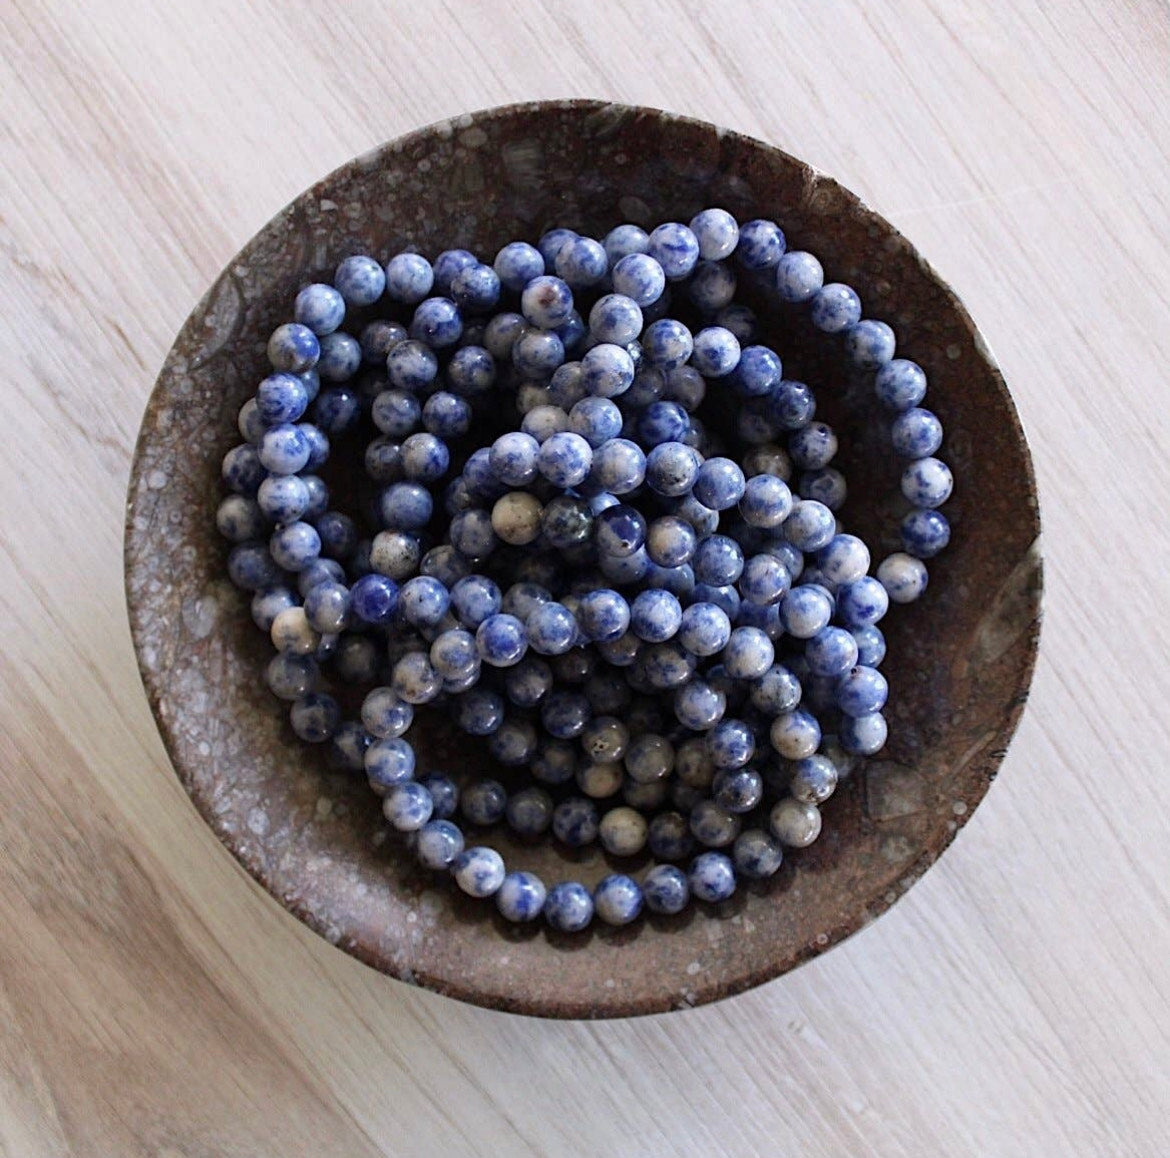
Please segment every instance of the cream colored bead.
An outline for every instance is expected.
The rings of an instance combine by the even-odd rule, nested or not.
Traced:
[[[786,797],[777,803],[772,809],[769,820],[772,833],[782,844],[789,847],[800,848],[810,845],[820,833],[822,822],[821,813],[815,804],[801,802],[791,797]]]
[[[597,763],[591,762],[578,768],[576,775],[577,785],[585,795],[595,799],[602,799],[613,795],[620,790],[623,779],[623,772],[621,764],[614,762],[605,762]]]
[[[416,573],[421,557],[421,549],[418,537],[404,532],[392,531],[382,531],[375,536],[371,543],[370,556],[370,565],[373,570],[394,580],[402,580],[410,577]]]
[[[642,814],[630,807],[621,806],[610,810],[601,819],[599,829],[599,838],[606,851],[615,856],[630,856],[636,854],[644,847],[647,837],[647,823]]]
[[[524,545],[532,542],[540,535],[542,505],[534,495],[521,491],[515,491],[501,497],[494,505],[491,516],[492,529],[501,540],[512,545]]]
[[[316,652],[322,637],[310,625],[303,607],[298,606],[284,609],[274,618],[270,633],[273,644],[282,653],[298,655],[310,655]]]

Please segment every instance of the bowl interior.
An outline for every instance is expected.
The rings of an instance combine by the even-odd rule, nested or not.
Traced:
[[[579,1017],[646,1013],[713,1000],[773,977],[836,942],[889,906],[935,859],[987,790],[1023,706],[1037,643],[1040,576],[1036,498],[1027,447],[1003,381],[961,304],[900,235],[847,191],[779,150],[711,126],[654,111],[590,102],[562,102],[494,109],[428,128],[357,159],[313,187],[267,225],[225,270],[178,335],[148,405],[132,471],[126,531],[127,593],[140,669],[168,751],[188,793],[221,840],[282,904],[329,940],[388,974],[482,1005],[540,1015]],[[773,881],[741,891],[725,905],[564,938],[540,928],[517,931],[421,870],[386,836],[377,801],[360,776],[339,772],[295,738],[260,676],[270,650],[224,573],[225,548],[214,529],[220,458],[237,441],[236,412],[264,372],[266,334],[289,315],[299,285],[329,274],[340,257],[363,251],[383,260],[410,243],[429,255],[457,245],[490,257],[502,243],[562,224],[599,236],[621,221],[683,220],[716,203],[743,220],[762,215],[780,221],[793,247],[817,253],[829,278],[856,286],[868,315],[894,325],[900,354],[920,362],[930,378],[928,402],[945,424],[944,456],[955,474],[951,547],[932,565],[928,597],[887,617],[891,735],[886,751],[851,774],[824,809],[825,833],[813,847],[793,854]],[[880,555],[897,548],[898,470],[868,378],[849,369],[837,341],[815,333],[802,314],[756,297],[763,340],[779,349],[787,374],[813,384],[821,413],[838,428],[851,493],[842,519]],[[555,881],[572,875],[591,882],[610,870],[597,850],[571,855],[549,845],[523,846],[493,833],[507,859]],[[440,713],[432,713],[419,744],[427,767],[487,769],[479,743],[455,741]]]

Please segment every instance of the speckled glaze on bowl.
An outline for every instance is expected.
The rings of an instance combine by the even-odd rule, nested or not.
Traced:
[[[902,236],[840,185],[773,147],[706,124],[650,110],[584,101],[505,106],[431,126],[352,161],[309,190],[261,230],[227,268],[185,324],[163,367],[143,420],[129,489],[125,554],[130,619],[142,677],[165,743],[184,787],[216,835],[279,902],[329,941],[393,977],[487,1007],[553,1017],[605,1017],[651,1013],[713,1001],[775,977],[841,940],[889,907],[937,859],[993,780],[1025,701],[1038,641],[1041,580],[1036,493],[1028,450],[1006,386],[965,309]],[[358,775],[339,773],[295,738],[259,676],[269,646],[249,620],[246,601],[224,578],[225,549],[214,528],[220,456],[237,441],[235,414],[265,370],[265,336],[289,314],[295,290],[355,251],[386,258],[408,242],[430,254],[457,245],[491,256],[504,241],[565,224],[601,237],[615,223],[683,220],[711,204],[780,221],[792,245],[819,254],[830,278],[855,285],[870,315],[895,326],[900,352],[925,366],[956,481],[951,547],[934,565],[927,598],[888,617],[891,741],[882,756],[850,776],[824,810],[825,834],[813,847],[791,855],[776,879],[740,892],[726,905],[573,936],[505,926],[489,904],[471,901],[418,869],[385,835],[378,802]],[[893,550],[898,465],[872,421],[878,415],[867,381],[848,370],[837,342],[813,331],[800,314],[756,305],[790,375],[814,384],[825,415],[838,426],[852,496],[843,516],[848,527]],[[505,857],[554,881],[570,874],[590,882],[609,871],[601,854],[519,847],[500,835]],[[440,722],[419,740],[429,766],[484,764],[476,745],[456,742]]]

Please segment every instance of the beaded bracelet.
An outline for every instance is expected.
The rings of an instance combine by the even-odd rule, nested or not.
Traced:
[[[273,691],[291,701],[292,728],[307,741],[331,740],[342,762],[366,768],[393,827],[411,833],[423,864],[450,868],[464,892],[492,896],[510,920],[545,916],[559,930],[582,928],[594,911],[611,924],[635,919],[640,908],[677,912],[689,896],[724,900],[741,876],[768,876],[781,865],[781,843],[801,848],[819,834],[819,805],[835,788],[837,767],[816,750],[822,739],[816,717],[797,702],[844,710],[838,740],[849,751],[868,755],[884,743],[881,618],[890,600],[908,603],[926,588],[925,559],[946,547],[950,527],[936,508],[950,496],[951,474],[935,456],[943,435],[937,418],[922,408],[926,377],[914,363],[894,358],[894,334],[884,323],[861,319],[858,296],[847,286],[826,284],[815,257],[785,250],[780,227],[711,210],[648,233],[621,225],[602,244],[563,230],[504,247],[490,268],[465,251],[446,251],[432,265],[416,254],[399,254],[384,268],[368,257],[346,258],[331,285],[308,285],[297,297],[293,322],[274,331],[268,351],[274,370],[240,411],[241,445],[224,457],[224,479],[233,491],[216,512],[220,530],[237,545],[228,560],[232,581],[256,591],[252,614],[280,651],[266,672]],[[495,781],[464,789],[464,812],[475,822],[507,815],[521,834],[550,826],[570,844],[595,829],[613,855],[631,855],[647,840],[660,860],[683,859],[690,836],[734,853],[703,852],[687,874],[660,862],[639,886],[623,873],[607,877],[592,894],[573,881],[546,891],[531,873],[510,873],[491,849],[467,848],[452,816],[459,790],[444,776],[414,780],[414,751],[404,739],[415,705],[454,695],[473,733],[492,736],[493,754],[506,763],[531,760],[540,737],[529,721],[508,722],[479,684],[482,667],[519,667],[525,650],[576,654],[584,642],[642,694],[675,688],[673,711],[719,773],[675,780],[673,802],[690,801],[690,817],[668,810],[648,822],[627,803],[597,821],[595,805],[576,796],[557,804],[536,785],[507,796]],[[751,276],[769,270],[781,301],[808,304],[814,327],[843,335],[852,362],[873,372],[879,401],[896,413],[890,440],[907,465],[901,491],[914,508],[901,523],[904,551],[885,558],[869,578],[869,552],[832,517],[845,499],[845,479],[830,466],[837,447],[807,385],[784,380],[776,352],[751,344],[753,316],[736,302],[731,253]],[[379,534],[360,544],[354,520],[328,508],[328,490],[314,472],[366,411],[380,433],[364,452],[369,477],[390,484],[378,498]],[[536,542],[579,566],[592,551],[597,573],[558,597],[513,586],[493,610],[492,579],[470,572],[501,543],[518,550]],[[435,486],[452,465],[447,440],[463,438],[492,403],[499,361],[510,359],[521,427],[470,453],[442,497],[446,542],[424,552],[420,532],[436,523]],[[724,718],[726,693],[749,680],[757,712],[770,712],[770,745],[798,763],[763,827],[741,829],[740,816],[761,804],[765,777],[748,765],[757,739],[749,722]],[[551,691],[533,665],[513,673],[514,702],[540,711],[547,743],[562,742],[591,724],[580,694]],[[335,699],[315,690],[320,659],[344,678],[372,679],[381,633],[398,652],[390,685],[367,695],[361,722],[342,723]],[[749,448],[741,465],[722,455],[695,415],[709,384],[732,387],[741,400],[736,434]],[[661,735],[639,734],[628,794],[642,809],[662,805]],[[371,306],[384,296],[414,310],[409,327],[375,318],[355,337],[339,330],[348,310]],[[666,314],[673,287],[716,323],[694,332]],[[805,639],[804,654],[774,664],[774,637]],[[649,521],[622,496],[652,492],[664,512]],[[518,294],[520,310],[480,322],[503,293]],[[585,323],[573,301],[604,281]],[[361,365],[385,362],[386,372],[349,387]],[[740,514],[736,537],[714,533],[732,508]],[[278,584],[284,571],[297,575],[301,600]],[[405,621],[421,634],[414,641],[384,630]],[[631,603],[612,587],[648,582]],[[746,559],[738,544],[755,535],[764,548]],[[555,784],[553,747],[536,756]],[[534,576],[550,561],[538,554],[525,560]],[[796,501],[786,482],[800,469]],[[256,540],[275,523],[267,548]],[[300,422],[312,403],[315,423]]]

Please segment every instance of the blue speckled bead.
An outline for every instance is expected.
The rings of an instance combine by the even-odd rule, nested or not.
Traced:
[[[552,268],[561,249],[565,244],[579,236],[574,230],[563,228],[553,228],[544,233],[538,241],[538,250],[542,255],[547,268]]]
[[[843,674],[835,686],[835,703],[845,715],[855,717],[881,711],[888,697],[888,683],[877,669],[858,664]]]
[[[386,287],[386,275],[382,266],[372,258],[361,254],[343,260],[336,269],[334,276],[334,285],[348,306],[359,307],[372,305],[380,299]]]
[[[551,435],[543,444],[538,446],[537,467],[541,475],[556,487],[563,488],[578,487],[588,476],[592,466],[593,453],[589,442],[579,434],[568,432]]]
[[[362,417],[362,400],[354,390],[345,386],[338,386],[321,392],[313,406],[313,419],[317,427],[328,436],[339,436],[353,429]],[[326,340],[335,336],[327,335]]]
[[[526,708],[535,706],[546,696],[553,686],[553,678],[551,669],[547,663],[537,657],[529,655],[518,664],[508,669],[504,679],[505,691],[510,701],[520,707]]]
[[[859,579],[844,585],[837,592],[836,616],[843,625],[852,629],[876,624],[887,612],[890,599],[885,587],[874,577],[864,576]]]
[[[482,339],[484,347],[490,352],[493,358],[503,360],[508,358],[516,339],[529,328],[529,324],[521,314],[513,312],[502,312],[495,314],[485,327]]]
[[[783,255],[776,265],[776,287],[778,295],[784,302],[799,303],[811,300],[824,284],[824,273],[820,262],[813,254],[802,251],[791,251]]]
[[[457,705],[455,715],[456,722],[463,731],[472,736],[487,736],[496,732],[503,722],[505,708],[503,698],[496,693],[480,688],[476,688],[460,696]]]
[[[780,526],[792,511],[793,499],[788,485],[781,479],[769,474],[760,474],[746,480],[744,491],[739,503],[739,513],[750,526],[770,529]]]
[[[924,594],[928,581],[928,573],[925,565],[918,559],[908,554],[899,552],[890,555],[879,564],[876,573],[876,577],[888,594],[890,601],[901,604],[912,602]]]
[[[414,711],[412,706],[399,698],[390,687],[379,687],[371,690],[364,699],[361,710],[362,724],[372,737],[383,739],[400,737],[407,731],[413,721]]]
[[[732,854],[735,870],[742,877],[752,880],[764,880],[776,874],[783,862],[783,853],[781,844],[762,829],[749,829],[741,833],[737,838],[733,847]]]
[[[864,542],[856,536],[845,534],[835,536],[817,555],[817,565],[825,577],[835,584],[843,584],[853,582],[866,574],[870,565],[870,553]]]
[[[654,867],[645,876],[642,886],[646,907],[657,914],[670,915],[681,912],[687,905],[690,895],[690,885],[686,874],[675,865],[663,864]]]
[[[811,390],[807,384],[796,380],[782,379],[765,398],[764,405],[768,418],[783,430],[798,430],[811,422],[815,411],[815,399]]]
[[[399,389],[382,390],[375,398],[371,408],[371,417],[374,424],[382,433],[401,438],[413,433],[418,427],[421,419],[421,403],[412,393]]]
[[[782,364],[780,358],[769,348],[759,345],[743,347],[735,370],[734,381],[739,390],[750,397],[762,397],[771,393],[782,379]]]
[[[308,392],[301,378],[291,373],[275,373],[260,381],[255,398],[257,413],[265,426],[282,423],[294,422],[304,414],[310,401]]]
[[[934,455],[941,445],[943,438],[942,424],[930,410],[914,407],[898,415],[891,427],[891,443],[896,453],[905,458],[922,459]]]
[[[541,381],[547,379],[563,363],[565,355],[563,343],[558,335],[550,330],[530,329],[519,337],[512,348],[512,360],[517,372],[526,379]]]
[[[399,737],[377,739],[367,747],[364,757],[364,768],[371,787],[377,794],[384,795],[393,787],[413,779],[416,765],[414,749],[408,741]]]
[[[245,503],[251,509],[255,509],[261,516],[256,523],[249,523],[239,528],[240,533],[235,536],[236,542],[256,537],[265,531],[265,519],[278,524],[290,523],[300,519],[308,508],[310,500],[309,489],[301,478],[295,475],[270,475],[261,483],[254,502],[236,494],[230,498]]]
[[[433,818],[447,820],[456,814],[460,795],[458,785],[450,776],[442,773],[433,773],[421,778],[420,782],[431,795],[433,803]]]
[[[738,588],[744,601],[764,608],[778,603],[791,588],[791,579],[783,562],[772,554],[760,554],[747,559],[738,583]]]
[[[594,902],[589,892],[580,882],[562,882],[552,887],[548,892],[543,909],[545,917],[551,927],[560,932],[571,933],[580,931],[586,928],[592,919],[594,911]]]
[[[374,319],[362,328],[359,338],[364,365],[383,367],[390,351],[395,346],[408,338],[408,331],[401,324],[384,319]]]
[[[734,894],[736,883],[734,867],[730,858],[723,854],[715,852],[709,852],[699,855],[692,863],[688,876],[691,893],[699,900],[715,904],[728,899]]]
[[[592,533],[593,519],[587,501],[564,495],[555,498],[546,504],[542,513],[542,531],[548,544],[559,550],[567,550],[587,543]]]
[[[799,802],[820,805],[831,797],[837,786],[839,774],[836,765],[826,756],[819,754],[796,761],[793,766],[792,775],[789,784],[789,792]]]
[[[751,270],[761,270],[775,267],[781,259],[785,251],[786,243],[785,235],[778,225],[770,220],[756,219],[745,223],[740,227],[737,257],[744,268]]]
[[[546,733],[556,739],[567,740],[579,736],[591,718],[592,711],[587,698],[583,693],[569,689],[559,689],[551,692],[545,697],[541,706],[541,722]]]
[[[341,331],[335,331],[320,338],[320,356],[316,365],[316,371],[322,381],[333,383],[346,382],[354,376],[361,366],[363,355],[360,342],[350,335]],[[319,409],[321,398],[317,399]]]
[[[770,740],[773,747],[782,757],[791,760],[802,759],[815,753],[821,741],[821,730],[817,719],[801,706],[779,715],[773,720],[770,730]]]
[[[806,426],[792,434],[788,442],[788,451],[793,464],[803,470],[817,469],[825,467],[830,463],[838,451],[838,441],[832,428],[823,422],[810,422]]]
[[[301,739],[310,743],[321,743],[330,740],[341,721],[341,713],[339,705],[333,697],[320,693],[311,693],[293,702],[290,712],[290,722],[294,732]]]
[[[623,926],[635,921],[640,914],[643,904],[642,889],[632,878],[624,874],[611,874],[601,880],[594,890],[593,898],[597,917],[611,926]]]
[[[319,677],[319,667],[312,656],[281,653],[273,657],[265,669],[265,681],[270,690],[277,697],[290,703],[302,699],[316,690]]]
[[[304,522],[293,522],[277,530],[272,536],[269,542],[269,549],[276,564],[283,570],[298,572],[319,556],[321,547],[320,535],[312,525]]]
[[[538,249],[522,241],[516,241],[508,244],[501,248],[494,259],[493,267],[501,283],[506,289],[519,294],[529,282],[545,273],[545,261]]]
[[[476,645],[482,661],[495,667],[510,667],[522,659],[528,647],[527,633],[521,621],[513,616],[500,613],[487,617],[476,630]]]
[[[692,365],[708,378],[720,378],[732,373],[738,364],[741,352],[740,345],[732,331],[720,326],[710,326],[699,331],[693,338],[693,348],[690,360]]]
[[[603,588],[591,591],[581,597],[577,620],[584,635],[592,642],[606,642],[615,640],[625,633],[630,624],[630,606],[618,592],[611,589]]]
[[[304,598],[304,608],[307,619],[313,630],[323,635],[336,634],[345,629],[351,623],[351,610],[352,598],[349,590],[344,584],[330,581],[326,581],[315,586]]]
[[[395,662],[391,675],[391,685],[400,698],[414,705],[432,702],[442,691],[442,679],[430,664],[426,653],[420,651],[407,653]]]
[[[634,382],[635,370],[633,360],[625,349],[612,343],[601,343],[588,350],[581,360],[581,384],[588,395],[610,398],[625,393]]]
[[[695,235],[688,227],[676,222],[668,222],[658,226],[650,233],[646,252],[658,262],[668,280],[679,280],[690,275],[699,259],[699,243]]]
[[[464,836],[458,826],[446,819],[436,819],[428,822],[419,831],[415,843],[415,852],[419,861],[425,868],[435,871],[447,871],[464,849]]]
[[[599,828],[598,810],[592,801],[579,797],[570,797],[556,806],[553,813],[552,828],[557,839],[570,847],[583,847],[597,840]],[[560,762],[561,770],[568,763],[566,759]]]
[[[592,449],[596,449],[620,435],[622,424],[622,415],[616,404],[606,398],[591,396],[582,399],[573,405],[568,414],[568,429],[586,440]]]
[[[417,576],[408,580],[400,590],[399,605],[401,614],[406,621],[421,629],[436,627],[448,612],[450,600],[446,587],[433,577]]]
[[[649,643],[661,643],[671,638],[677,633],[682,622],[683,612],[677,597],[665,590],[650,589],[639,592],[630,608],[629,627],[638,638]]]
[[[334,287],[323,283],[313,283],[300,290],[294,303],[294,318],[296,322],[308,328],[319,337],[338,329],[344,320],[346,309],[344,298]]]
[[[663,568],[675,568],[689,562],[693,557],[698,544],[698,537],[691,523],[676,515],[666,515],[655,519],[646,530],[646,551],[653,563]]]
[[[743,471],[733,460],[723,457],[714,457],[706,460],[698,470],[693,486],[693,492],[696,499],[710,509],[721,511],[726,510],[738,504],[745,494],[746,483]]]
[[[679,403],[667,401],[654,401],[645,407],[637,418],[636,431],[639,443],[646,449],[666,443],[680,442],[689,430],[691,421],[687,412]]]
[[[468,250],[456,248],[443,251],[438,254],[433,264],[434,290],[437,295],[448,295],[455,276],[462,270],[478,264],[478,258]]]
[[[855,291],[850,287],[842,283],[831,283],[822,287],[811,300],[810,311],[810,319],[816,328],[831,334],[842,333],[857,323],[861,317],[861,302]]]
[[[693,413],[704,401],[707,389],[706,381],[696,369],[689,365],[680,365],[666,371],[664,376],[665,386],[662,397],[680,403],[689,413]]]
[[[617,226],[608,233],[603,243],[611,268],[622,258],[631,254],[645,253],[649,240],[649,235],[638,226],[628,223]]]
[[[733,300],[737,285],[736,276],[730,265],[714,261],[699,261],[687,285],[687,291],[690,298],[700,310],[709,313],[714,313],[725,307]]]
[[[673,704],[675,715],[681,725],[695,732],[707,731],[720,723],[726,710],[726,697],[722,691],[699,679],[692,679],[676,691]]]
[[[738,542],[728,536],[716,534],[701,541],[697,546],[693,563],[696,582],[712,586],[721,586],[735,583],[742,573],[744,564],[743,552]]]
[[[489,754],[499,762],[510,767],[517,767],[529,765],[538,748],[538,735],[535,727],[526,720],[505,720],[487,743]]]
[[[520,836],[530,838],[543,834],[550,827],[554,806],[551,796],[542,788],[535,786],[529,786],[509,796],[505,814],[509,825]]]
[[[623,257],[613,266],[613,281],[615,292],[631,300],[638,308],[645,309],[662,298],[666,284],[666,276],[660,263],[647,253],[635,253]]]
[[[770,717],[774,717],[785,712],[790,711],[798,705],[802,697],[802,688],[799,680],[793,672],[783,665],[777,663],[754,682],[750,692],[750,703],[759,711]]]
[[[827,545],[836,534],[836,521],[831,511],[824,505],[814,500],[806,500],[802,499],[794,504],[791,512],[783,524],[784,533],[789,542],[801,551],[815,551]]]
[[[310,592],[318,585],[325,582],[344,582],[346,578],[345,568],[336,560],[318,559],[303,569],[297,576],[297,586],[302,598],[307,598]]]
[[[321,554],[340,559],[345,559],[351,556],[356,548],[358,540],[358,529],[353,519],[341,512],[330,510],[325,512],[316,519],[315,525],[322,542]]]
[[[901,489],[906,499],[916,507],[924,509],[932,509],[946,502],[953,490],[953,477],[949,468],[942,461],[932,457],[925,457],[910,463],[902,474]]]
[[[758,770],[746,767],[730,769],[722,769],[717,772],[712,785],[713,798],[720,807],[733,814],[741,815],[752,811],[762,800],[764,792],[764,779]]]
[[[281,325],[274,330],[267,344],[267,356],[274,370],[297,374],[311,370],[316,364],[321,353],[321,347],[315,333],[306,326],[295,322]]]
[[[477,262],[460,270],[452,279],[449,291],[450,296],[460,311],[472,314],[481,314],[490,310],[499,300],[501,284],[498,275],[491,266]]]
[[[877,626],[869,625],[853,629],[852,633],[858,645],[858,663],[870,667],[877,667],[882,663],[887,651],[884,635]]]
[[[766,632],[757,627],[736,627],[732,632],[721,658],[728,675],[735,680],[753,680],[762,677],[771,667],[775,657],[774,646]]]
[[[386,818],[398,832],[416,832],[424,826],[430,818],[433,811],[433,801],[428,790],[416,781],[396,785],[386,796],[383,803],[383,812]]]
[[[459,580],[451,589],[452,609],[461,624],[468,629],[475,630],[488,618],[500,611],[502,597],[499,587],[488,577],[477,575],[471,575]]]
[[[496,361],[488,350],[476,345],[466,345],[456,351],[447,366],[447,380],[452,392],[461,397],[472,397],[484,394],[495,384],[497,377]],[[557,355],[557,340],[554,336],[551,346],[552,354]]]
[[[847,354],[855,365],[864,370],[874,370],[889,363],[893,357],[896,344],[894,331],[887,323],[877,320],[865,319],[850,327],[845,333],[844,346]]]
[[[399,591],[398,585],[390,578],[377,574],[370,574],[358,579],[351,589],[352,606],[354,614],[361,622],[374,625],[386,624],[394,618],[397,610]]]
[[[732,634],[731,620],[726,610],[712,602],[700,601],[689,605],[683,613],[678,636],[679,642],[692,654],[702,657],[714,655],[725,648]]]
[[[737,221],[730,213],[720,208],[713,207],[702,210],[690,221],[690,230],[694,235],[698,244],[700,257],[709,261],[719,261],[731,255],[735,250],[739,240],[739,229]]]
[[[691,854],[694,847],[694,841],[687,818],[675,811],[668,811],[657,814],[651,821],[648,828],[647,844],[652,854],[660,860],[678,861]]]
[[[921,559],[932,558],[943,550],[950,542],[950,526],[945,516],[939,511],[933,509],[914,510],[904,517],[901,524],[901,536],[904,549],[906,553]]]
[[[525,287],[521,295],[521,310],[525,319],[533,325],[543,329],[555,329],[568,321],[573,311],[573,297],[571,289],[563,279],[547,275],[542,275],[531,280]]]
[[[422,484],[414,482],[401,482],[393,484],[382,492],[378,501],[378,511],[383,528],[398,530],[420,530],[426,526],[433,514],[433,500],[430,493]]]
[[[648,364],[668,371],[689,361],[694,349],[694,341],[690,330],[682,323],[674,319],[664,318],[649,324],[643,332],[641,341],[644,358]]]
[[[880,712],[854,717],[847,716],[843,717],[838,728],[838,740],[845,751],[855,755],[871,756],[877,753],[884,746],[888,732],[886,720]]]
[[[598,342],[617,344],[624,347],[637,339],[643,328],[644,321],[642,311],[634,299],[621,293],[603,295],[594,305],[589,313],[589,333]]]
[[[498,911],[507,920],[519,923],[532,921],[541,915],[547,898],[547,889],[539,877],[528,871],[514,871],[505,876],[495,897]]]
[[[484,778],[472,782],[465,787],[460,796],[460,812],[469,823],[484,827],[496,824],[504,817],[508,798],[506,790],[502,784],[492,778]]]
[[[432,297],[422,300],[415,309],[409,329],[411,339],[425,343],[433,349],[440,349],[455,345],[459,340],[463,330],[462,316],[455,302],[445,297]]]
[[[919,365],[909,360],[896,358],[885,365],[875,374],[874,387],[879,401],[889,409],[901,412],[918,405],[925,397],[927,386],[926,375]]]
[[[470,896],[481,898],[490,896],[497,892],[504,880],[506,874],[503,858],[494,850],[480,845],[465,850],[456,858],[451,867],[454,878],[459,887]]]
[[[857,642],[848,630],[831,626],[823,629],[808,641],[805,648],[805,658],[813,675],[824,677],[837,677],[849,670],[857,661]]]
[[[392,257],[385,267],[385,292],[391,300],[405,304],[414,305],[425,299],[432,291],[435,279],[432,265],[420,254],[402,253]]]
[[[256,400],[253,396],[246,400],[238,413],[237,427],[241,436],[248,443],[254,446],[259,443],[266,425],[260,415]],[[302,377],[298,375],[298,380],[305,382],[312,376],[316,378],[315,371]]]
[[[555,273],[574,289],[592,287],[604,277],[608,269],[608,259],[604,248],[600,242],[583,236],[577,236],[566,241],[559,249],[553,264]]]
[[[742,720],[734,719],[723,719],[706,736],[707,750],[712,763],[716,770],[741,768],[749,762],[755,753],[756,744],[754,735],[750,726]]]
[[[423,390],[436,378],[438,371],[438,361],[433,351],[421,341],[407,340],[394,346],[387,356],[386,365],[391,385],[399,389],[415,392]]]
[[[402,464],[404,473],[408,479],[421,482],[434,483],[445,475],[450,465],[450,453],[445,443],[440,439],[429,433],[415,433],[402,442]]]
[[[308,439],[299,427],[285,422],[265,430],[257,449],[245,444],[235,448],[225,456],[223,467],[224,479],[232,489],[245,494],[255,494],[263,477],[263,471],[267,470],[274,474],[287,475],[295,474],[306,466],[310,452]]]
[[[578,629],[575,616],[560,602],[548,602],[534,609],[527,617],[526,628],[530,645],[537,654],[549,656],[564,654],[570,650],[576,640]]]

